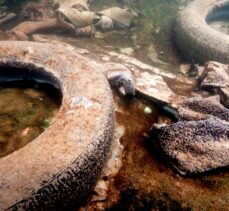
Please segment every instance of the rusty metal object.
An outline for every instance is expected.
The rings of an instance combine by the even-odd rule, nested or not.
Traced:
[[[9,68],[9,75],[14,70],[17,76],[29,77],[48,81],[58,87],[62,93],[62,104],[60,110],[51,126],[35,140],[19,150],[0,159],[0,210],[36,210],[40,209],[49,210],[65,208],[74,202],[77,207],[88,195],[94,186],[96,181],[107,158],[113,134],[113,109],[111,92],[108,84],[104,76],[85,58],[75,53],[72,48],[63,46],[44,43],[9,41],[2,41],[0,47],[0,69]]]

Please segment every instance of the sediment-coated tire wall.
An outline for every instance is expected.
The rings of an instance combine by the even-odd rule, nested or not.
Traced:
[[[184,10],[180,12],[177,19],[176,34],[176,43],[178,48],[185,58],[186,57],[188,59],[198,63],[203,63],[210,60],[219,62],[224,63],[229,63],[229,35],[219,32],[215,30],[208,25],[206,20],[209,15],[214,12],[218,9],[224,7],[228,7],[229,3],[229,0],[195,0],[187,6]]]
[[[109,85],[104,76],[90,65],[90,61],[75,53],[73,49],[65,46],[42,43],[11,41],[2,41],[0,45],[0,76],[1,74],[1,67],[9,67],[25,74],[27,70],[28,75],[45,79],[59,87],[62,93],[62,104],[53,124],[43,133],[33,141],[19,150],[0,159],[0,210],[63,210],[73,204],[79,206],[88,195],[94,186],[100,174],[102,167],[106,160],[113,135],[113,104],[112,96]]]

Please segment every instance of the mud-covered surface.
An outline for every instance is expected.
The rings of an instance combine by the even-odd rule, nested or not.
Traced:
[[[229,172],[226,168],[217,172],[212,172],[207,175],[198,175],[190,177],[183,177],[174,170],[167,160],[165,160],[163,154],[158,153],[151,141],[147,137],[147,132],[153,123],[171,122],[168,118],[158,113],[156,109],[148,103],[134,99],[128,106],[121,103],[118,97],[115,101],[119,103],[121,112],[116,112],[117,120],[119,124],[123,124],[126,128],[126,132],[121,141],[124,146],[124,154],[123,165],[120,171],[110,186],[108,192],[108,197],[106,201],[101,203],[95,209],[99,210],[100,206],[110,210],[164,210],[168,209],[207,210],[211,209],[218,210],[228,210],[229,196],[228,192],[229,186]],[[144,112],[146,107],[151,107],[153,113],[149,114]]]
[[[12,82],[4,82],[0,83],[0,158],[5,156],[21,148],[33,140],[43,132],[46,128],[50,126],[53,118],[59,109],[59,103],[57,99],[53,96],[52,97],[44,90],[47,89],[52,90],[52,96],[55,92],[54,88],[50,87],[50,85],[41,84],[31,81],[16,81]]]

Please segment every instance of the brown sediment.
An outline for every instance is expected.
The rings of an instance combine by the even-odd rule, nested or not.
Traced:
[[[122,113],[117,113],[117,121],[126,127],[126,133],[121,140],[123,145],[125,146],[124,153],[123,166],[113,182],[109,187],[107,200],[103,206],[109,210],[163,210],[168,209],[191,210],[207,210],[211,209],[220,210],[227,210],[229,199],[229,195],[227,190],[229,187],[229,172],[226,170],[205,175],[198,175],[194,177],[183,177],[173,172],[162,154],[160,153],[150,144],[148,139],[141,135],[148,131],[153,123],[171,122],[168,118],[159,115],[154,108],[151,115],[144,114],[142,106],[138,106],[139,102],[135,102],[126,107],[122,106]],[[143,101],[143,108],[150,105]]]

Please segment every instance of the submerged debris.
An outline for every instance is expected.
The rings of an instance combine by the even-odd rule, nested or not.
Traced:
[[[49,1],[33,2],[28,2],[24,7],[21,16],[25,18],[26,22],[21,23],[10,31],[5,34],[6,38],[10,39],[29,40],[29,35],[36,33],[53,30],[62,30],[68,31],[72,34],[78,36],[90,36],[94,35],[96,30],[103,31],[110,30],[114,28],[128,28],[132,22],[133,18],[137,16],[135,12],[129,9],[124,9],[116,7],[111,8],[103,11],[98,12],[89,10],[88,0],[58,0],[54,1],[50,0]],[[8,16],[4,14],[7,12],[4,10],[5,6],[1,6],[4,2],[2,3],[0,2],[0,23],[8,20],[12,15],[10,12]]]
[[[169,125],[154,125],[151,132],[153,136],[156,136],[156,144],[165,154],[176,169],[183,174],[201,173],[207,171],[229,166],[229,111],[227,107],[228,97],[227,93],[228,89],[229,79],[228,65],[223,65],[215,62],[211,62],[206,64],[205,68],[199,68],[202,70],[200,76],[200,89],[204,88],[214,94],[219,94],[225,91],[226,93],[223,97],[217,95],[205,98],[201,97],[186,99],[177,104],[177,107],[179,115],[179,122]]]
[[[137,17],[137,13],[135,11],[128,9],[124,9],[116,7],[112,7],[112,8],[107,9],[99,12],[99,14],[101,14],[110,18],[113,20],[115,26],[119,28],[128,28],[130,25],[134,17]]]
[[[172,162],[173,166],[182,174],[191,173],[199,173],[215,169],[221,167],[225,167],[229,166],[229,126],[228,122],[223,121],[216,118],[211,117],[205,120],[195,121],[181,121],[168,126],[154,125],[152,132],[157,135],[158,139],[159,148],[161,148],[168,157],[169,162]]]

